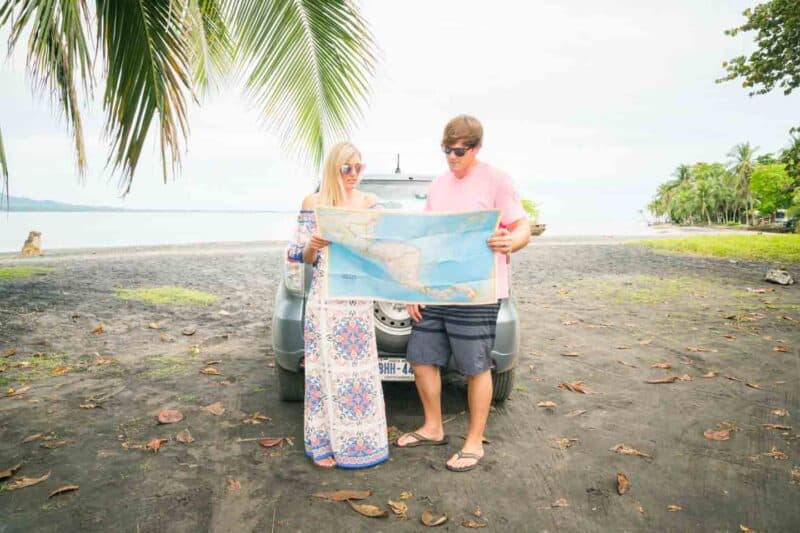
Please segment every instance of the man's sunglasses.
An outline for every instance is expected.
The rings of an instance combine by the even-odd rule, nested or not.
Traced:
[[[454,147],[442,146],[442,150],[447,156],[452,152],[458,157],[464,157],[465,153],[475,146],[461,147]]]
[[[361,174],[364,169],[366,165],[361,163],[354,165],[346,164],[341,165],[340,170],[343,175],[350,175],[355,172],[355,176]]]

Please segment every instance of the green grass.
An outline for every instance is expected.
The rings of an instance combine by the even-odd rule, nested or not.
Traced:
[[[56,269],[44,267],[20,266],[22,267],[0,267],[0,281],[6,281],[29,278],[38,275],[43,275],[53,271]]]
[[[713,235],[696,236],[685,238],[640,241],[636,244],[641,244],[660,250],[716,257],[775,262],[791,262],[800,263],[800,234],[754,234],[736,235]]]
[[[680,302],[685,302],[694,306],[699,306],[706,302],[704,298],[712,296],[717,297],[728,297],[730,291],[705,279],[690,277],[664,278],[646,275],[627,278],[606,278],[583,280],[576,285],[574,292],[578,294],[585,292],[600,300],[618,305],[649,304],[670,304]]]
[[[9,368],[6,372],[9,378],[15,381],[23,384],[42,379],[54,377],[52,373],[56,368],[67,365],[69,361],[68,355],[64,353],[53,353],[49,354],[43,354],[38,357],[34,357],[14,362],[22,364],[29,364],[29,366],[13,368]],[[79,369],[74,368],[69,371],[74,372]]]
[[[218,297],[212,294],[204,292],[180,287],[168,286],[158,287],[134,289],[116,289],[118,297],[125,300],[135,300],[159,305],[168,304],[197,305],[208,305],[216,301]]]
[[[187,374],[189,370],[189,364],[192,360],[186,356],[178,355],[156,355],[147,357],[146,361],[147,369],[143,375],[149,379],[160,380]]]

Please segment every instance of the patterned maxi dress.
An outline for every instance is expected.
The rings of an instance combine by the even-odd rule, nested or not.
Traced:
[[[383,394],[378,370],[377,349],[374,330],[372,302],[366,301],[336,300],[324,298],[325,289],[328,248],[319,251],[313,267],[313,276],[305,310],[305,388],[304,439],[306,455],[318,461],[333,456],[338,466],[344,468],[360,468],[375,465],[388,459],[388,437]],[[302,261],[302,249],[316,230],[314,211],[300,211],[294,242],[289,246],[289,260]]]

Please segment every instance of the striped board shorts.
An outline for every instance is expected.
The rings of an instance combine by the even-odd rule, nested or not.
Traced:
[[[452,353],[456,370],[465,376],[473,376],[490,369],[492,365],[491,354],[495,338],[497,318],[499,311],[500,303],[486,305],[428,306],[420,309],[423,320],[412,324],[412,329],[407,349],[407,360],[413,364],[424,364],[445,367]]]

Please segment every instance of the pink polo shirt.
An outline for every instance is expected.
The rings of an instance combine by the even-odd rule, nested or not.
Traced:
[[[505,227],[518,220],[527,218],[518,194],[509,176],[502,171],[479,160],[466,176],[458,178],[449,170],[435,179],[429,187],[425,211],[443,212],[466,211],[484,209],[501,209],[500,227]],[[507,298],[509,294],[509,265],[506,256],[502,254],[495,254],[496,276],[497,283],[496,288],[498,298]]]

